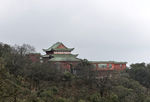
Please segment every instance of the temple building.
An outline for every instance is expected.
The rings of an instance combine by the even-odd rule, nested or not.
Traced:
[[[80,60],[81,59],[77,58],[78,54],[71,54],[71,50],[72,51],[75,49],[73,48],[67,48],[63,43],[59,42],[56,43],[47,49],[43,49],[43,50],[46,54],[42,56],[44,61],[48,61],[54,63],[61,64],[62,67],[69,69],[73,66],[77,65],[80,61]]]
[[[62,67],[69,70],[78,64],[81,60],[82,59],[77,58],[78,54],[71,54],[71,50],[72,51],[75,49],[73,48],[67,48],[63,43],[59,42],[56,43],[47,49],[43,49],[43,50],[46,54],[42,56],[44,61],[48,61],[53,63],[57,63],[58,65],[58,62],[61,66]],[[120,70],[118,71],[126,69],[126,62],[122,62],[108,61],[89,61],[93,66],[96,70]]]

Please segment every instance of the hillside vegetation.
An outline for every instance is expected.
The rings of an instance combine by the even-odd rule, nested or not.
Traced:
[[[111,72],[111,78],[110,76],[110,72],[106,73],[105,71],[105,77],[101,78],[98,78],[97,75],[98,72],[92,70],[92,65],[86,60],[81,61],[76,68],[80,71],[75,75],[69,72],[65,72],[57,68],[58,66],[50,63],[46,63],[32,62],[27,55],[34,52],[34,48],[32,46],[25,44],[21,46],[12,46],[5,44],[1,43],[0,46],[0,102],[150,102],[150,64],[141,63],[133,64],[126,70],[122,72]]]

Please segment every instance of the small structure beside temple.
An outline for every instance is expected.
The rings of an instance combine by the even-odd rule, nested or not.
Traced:
[[[55,64],[59,64],[62,65],[60,66],[69,70],[80,62],[80,60],[81,59],[77,58],[78,54],[71,54],[71,52],[75,49],[73,48],[67,48],[63,43],[59,42],[56,43],[47,49],[43,49],[43,50],[46,54],[42,56],[44,61],[48,61],[53,63]]]
[[[127,69],[126,68],[126,66],[127,62],[123,62],[109,61],[90,61],[93,65],[96,70],[109,70],[110,71],[115,70],[119,71]]]

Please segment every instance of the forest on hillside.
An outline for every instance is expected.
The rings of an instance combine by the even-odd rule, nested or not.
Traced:
[[[7,44],[0,43],[0,102],[150,102],[150,64],[140,63],[133,64],[125,70],[121,72],[111,72],[111,78],[109,72],[105,74],[105,77],[101,78],[97,78],[97,72],[92,70],[92,66],[87,60],[83,60],[76,66],[81,72],[76,75],[66,71],[62,71],[57,68],[58,66],[50,63],[44,62],[43,63],[37,62],[32,62],[27,55],[35,52],[34,47],[27,44],[23,44],[22,46],[14,45],[16,46],[11,46]]]

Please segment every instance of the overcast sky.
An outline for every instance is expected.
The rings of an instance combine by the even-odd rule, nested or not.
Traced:
[[[150,63],[150,0],[0,0],[0,42],[6,43],[11,45],[18,44],[20,45],[24,43],[32,45],[36,48],[37,52],[43,53],[42,49],[49,47],[57,41],[62,42],[68,47],[74,47],[75,49],[72,53],[78,53],[80,58],[85,58],[89,60],[106,61],[112,60],[119,61],[126,61],[130,63],[143,62]]]

